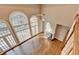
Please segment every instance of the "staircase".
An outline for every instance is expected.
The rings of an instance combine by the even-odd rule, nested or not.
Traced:
[[[76,16],[72,25],[67,36],[65,40],[65,45],[62,50],[61,53],[61,55],[74,55],[79,53],[79,47],[78,49],[79,45],[78,43],[79,37],[78,33],[79,31],[78,27],[79,29],[79,14],[76,14]]]

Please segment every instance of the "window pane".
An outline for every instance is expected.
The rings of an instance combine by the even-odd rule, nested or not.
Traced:
[[[32,29],[32,35],[33,35],[37,34],[35,32],[35,28],[34,27],[30,28]]]
[[[16,33],[20,41],[20,42],[25,40],[29,38],[30,37],[29,30],[29,29],[25,30],[24,30]]]
[[[9,47],[3,39],[1,37],[0,42],[0,48],[4,51],[8,49],[9,49]]]
[[[31,26],[38,26],[38,22],[33,22],[32,21]]]
[[[36,33],[38,33],[38,26],[36,26]]]

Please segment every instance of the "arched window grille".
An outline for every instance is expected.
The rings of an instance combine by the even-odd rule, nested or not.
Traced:
[[[38,17],[36,16],[32,16],[30,19],[31,28],[32,32],[32,35],[34,35],[38,33]]]
[[[27,39],[31,36],[30,33],[29,26],[28,22],[29,24],[28,19],[28,18],[23,12],[17,11],[15,11],[11,13],[9,19],[9,20],[11,24],[13,29],[14,29],[14,33],[15,32],[17,37],[18,37],[20,42],[21,42]]]

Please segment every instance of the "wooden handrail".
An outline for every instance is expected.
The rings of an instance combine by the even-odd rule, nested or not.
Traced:
[[[75,25],[78,20],[75,20],[78,18],[79,14],[76,14],[75,19],[74,17],[74,21],[71,27],[72,28],[73,26],[73,30],[65,43],[66,44],[72,35],[75,29],[74,30],[75,26]],[[69,31],[70,31],[70,30],[69,29]]]
[[[68,56],[73,49],[72,47],[68,53]]]
[[[63,47],[62,47],[62,51],[66,45],[68,41],[68,42],[72,35],[75,32],[75,26],[77,21],[78,22],[79,14],[76,14],[76,16],[75,15],[74,21],[71,27],[73,29],[69,30],[70,31],[72,30],[72,32],[70,34],[68,33],[65,39],[67,39],[65,42]],[[73,47],[71,50],[74,48],[74,45]],[[67,38],[67,36],[69,37]],[[69,34],[69,36],[68,35]],[[74,43],[74,42],[73,43]],[[70,52],[70,51],[69,51]]]
[[[33,36],[22,42],[16,45],[9,49],[4,52],[0,53],[0,55],[4,55],[5,54],[11,50],[21,45],[34,37],[44,32],[41,32]]]
[[[67,38],[68,35],[70,33],[68,32],[68,33],[65,39],[66,40],[63,47],[62,47],[62,51],[64,49],[65,46],[71,37],[74,32],[74,27],[76,22],[75,20],[71,28],[73,27],[73,29],[68,38]],[[70,30],[69,30],[70,31]],[[66,39],[67,39],[67,40]]]
[[[65,43],[65,46],[74,32],[74,30],[73,30]]]
[[[66,45],[68,41],[72,35],[75,29],[74,30],[75,26],[75,25],[78,20],[74,20],[73,24],[72,24],[71,28],[73,28],[73,29],[69,37],[67,38],[66,36],[67,41],[65,43]],[[74,18],[76,19],[78,16],[78,15]],[[69,29],[69,31],[70,31],[70,30]]]

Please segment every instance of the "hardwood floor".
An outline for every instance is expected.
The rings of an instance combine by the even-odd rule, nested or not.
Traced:
[[[37,36],[32,39],[31,39],[27,42],[26,42],[20,46],[12,50],[5,54],[8,55],[59,55],[64,45],[64,43],[59,41],[56,39],[55,39],[52,41],[44,38],[43,32],[42,34],[41,34]]]

